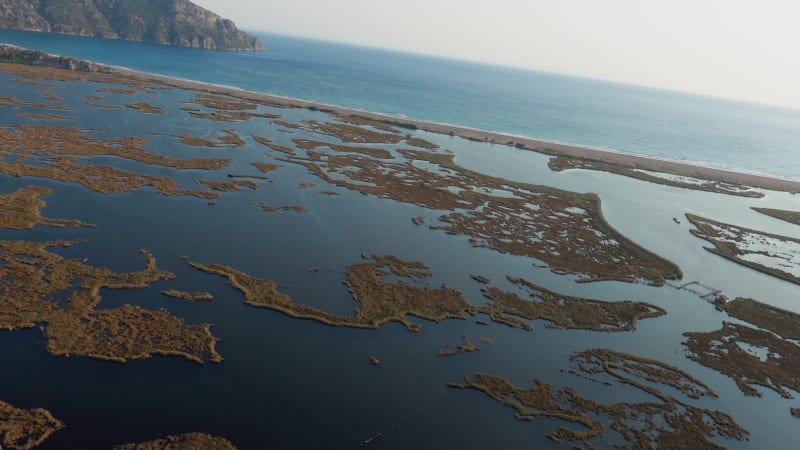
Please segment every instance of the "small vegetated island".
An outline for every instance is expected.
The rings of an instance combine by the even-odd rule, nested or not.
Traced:
[[[331,196],[351,192],[426,209],[412,217],[420,231],[462,237],[465,245],[521,257],[579,282],[616,281],[660,286],[683,275],[679,267],[623,236],[605,220],[598,195],[510,181],[469,170],[456,164],[453,154],[409,132],[410,124],[343,111],[325,110],[310,104],[111,69],[82,61],[0,46],[0,69],[36,96],[0,97],[0,109],[13,111],[21,123],[0,125],[0,174],[78,185],[97,194],[120,194],[149,189],[160,195],[202,203],[263,192],[272,176],[292,168],[304,172],[290,187]],[[72,240],[27,241],[0,240],[0,329],[40,328],[51,355],[87,357],[119,363],[156,356],[176,356],[198,363],[222,361],[211,323],[192,324],[166,310],[129,305],[101,308],[105,289],[146,289],[175,275],[158,267],[154,254],[143,250],[145,268],[124,274],[59,255],[58,249],[79,244]],[[423,328],[415,318],[435,322],[480,317],[486,321],[532,332],[534,320],[542,320],[551,328],[615,332],[633,332],[641,321],[665,315],[665,308],[638,300],[602,301],[559,293],[524,278],[508,276],[503,285],[483,276],[472,276],[482,286],[483,303],[471,302],[463,292],[444,285],[432,287],[433,271],[423,262],[375,253],[345,267],[343,278],[356,307],[352,315],[335,314],[308,305],[284,292],[277,281],[215,262],[190,262],[194,269],[224,278],[242,294],[247,305],[329,325],[370,330],[395,322],[414,332]],[[746,439],[747,433],[728,414],[692,405],[693,400],[717,396],[707,386],[684,371],[661,362],[608,349],[595,349],[572,354],[570,373],[603,385],[615,382],[652,398],[645,402],[598,403],[574,389],[536,382],[533,387],[518,387],[503,377],[479,373],[451,387],[478,390],[515,410],[520,419],[555,418],[568,424],[549,436],[579,445],[623,441],[634,447],[688,445],[697,448],[718,448],[715,439]],[[727,323],[717,333],[686,333],[691,358],[733,377],[748,394],[754,383],[784,393],[796,388],[796,360],[797,318],[790,313],[739,299],[720,308],[760,329]],[[203,125],[202,135],[158,129],[145,136],[111,136],[98,123],[96,128],[64,126],[76,104],[61,98],[59,88],[77,82],[94,94],[81,93],[78,107],[105,109],[109,115],[150,119],[146,114],[176,114]],[[51,189],[33,185],[0,194],[0,228],[23,231],[36,226],[92,228],[79,219],[53,219],[41,213]],[[0,402],[0,413],[20,419],[0,420],[4,448],[31,448],[64,426],[44,410],[21,410]],[[763,265],[764,255],[749,259],[750,250],[730,242],[730,237],[794,245],[793,241],[692,216],[696,234],[716,243],[730,258]],[[235,448],[228,440],[192,432],[117,448]],[[692,179],[669,178],[661,184],[756,197],[752,192],[719,181],[704,184]],[[159,288],[163,295],[192,301],[212,300],[210,293]],[[248,204],[269,212],[307,212],[306,205],[280,205],[258,201]],[[313,120],[284,119],[279,112],[293,108],[314,109]],[[770,349],[766,362],[737,346],[720,348],[723,341]],[[173,89],[186,97],[180,108],[162,102],[159,92]],[[476,352],[478,346],[466,337],[463,344],[442,355]],[[260,160],[237,161],[238,151],[259,150]],[[280,127],[268,136],[251,133],[258,123]],[[659,176],[632,169],[627,175],[651,181]],[[229,172],[245,167],[257,174]],[[174,152],[158,151],[168,145]]]
[[[698,228],[690,231],[696,236],[712,243],[714,247],[706,247],[706,250],[719,255],[737,263],[796,284],[800,284],[800,239],[777,235],[719,222],[687,213],[688,220]]]
[[[432,274],[427,266],[420,262],[409,262],[390,255],[372,255],[371,261],[347,266],[345,282],[353,298],[359,304],[353,317],[335,315],[297,302],[278,290],[277,281],[256,278],[228,266],[213,264],[191,263],[192,267],[202,271],[226,277],[232,286],[244,293],[246,305],[276,310],[295,318],[308,319],[335,326],[376,329],[389,322],[399,322],[411,331],[419,331],[422,326],[411,321],[409,315],[436,322],[450,319],[466,319],[477,314],[487,314],[492,321],[513,327],[531,331],[534,327],[525,320],[541,319],[551,321],[550,327],[585,329],[599,331],[629,331],[634,329],[638,320],[665,314],[664,310],[654,305],[627,301],[619,302],[604,302],[560,295],[524,280],[514,279],[517,283],[524,284],[531,292],[532,300],[525,300],[514,294],[491,288],[486,294],[492,301],[486,306],[472,305],[461,292],[445,286],[434,288],[420,285],[419,281],[430,278]]]
[[[687,339],[685,344],[689,352],[689,358],[718,371],[732,378],[744,394],[750,396],[763,396],[757,387],[773,390],[785,398],[794,398],[793,392],[800,392],[800,344],[800,315],[750,299],[739,298],[716,307],[734,318],[747,322],[755,327],[725,321],[721,329],[707,333],[693,332],[683,333]]]
[[[626,402],[605,404],[586,397],[573,388],[558,389],[537,379],[531,387],[519,387],[502,377],[479,373],[460,382],[453,382],[448,385],[453,388],[477,390],[516,411],[516,417],[521,420],[552,419],[569,424],[549,433],[548,437],[556,442],[566,441],[583,446],[612,446],[620,440],[625,443],[621,448],[723,448],[710,439],[717,437],[738,440],[745,440],[749,434],[737,424],[732,417],[722,412],[693,406],[687,401],[664,393],[656,386],[661,385],[673,388],[689,398],[716,397],[715,393],[699,380],[679,369],[654,360],[606,349],[593,349],[570,356],[573,366],[571,372],[593,382],[610,385],[614,382],[649,395],[654,400],[640,403]]]

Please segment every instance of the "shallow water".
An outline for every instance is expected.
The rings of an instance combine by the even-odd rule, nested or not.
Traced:
[[[212,322],[224,363],[200,366],[177,358],[157,358],[120,365],[83,358],[56,358],[46,353],[45,340],[37,331],[0,332],[0,398],[18,407],[45,407],[67,424],[40,448],[99,448],[196,430],[224,436],[243,449],[278,448],[354,448],[381,432],[370,448],[542,448],[555,445],[543,436],[562,424],[551,420],[517,421],[512,411],[478,392],[449,389],[445,384],[480,371],[503,376],[523,386],[538,378],[558,386],[575,386],[586,395],[610,402],[646,397],[632,390],[601,386],[561,372],[573,352],[595,347],[608,347],[664,360],[697,376],[720,394],[720,398],[692,403],[730,413],[751,433],[751,442],[720,442],[735,448],[792,448],[800,433],[788,411],[795,404],[768,391],[763,398],[745,398],[731,380],[685,358],[681,332],[716,330],[725,316],[689,292],[616,282],[582,284],[533,265],[538,261],[471,247],[467,238],[412,225],[411,216],[438,217],[436,211],[328,186],[302,167],[277,161],[284,166],[254,191],[225,193],[215,206],[194,197],[163,197],[151,189],[101,196],[75,184],[0,175],[0,193],[32,184],[53,188],[44,216],[77,219],[97,224],[97,228],[65,229],[38,227],[29,231],[0,231],[0,239],[82,239],[86,242],[57,252],[124,272],[143,268],[139,248],[151,249],[162,267],[178,276],[141,290],[103,291],[102,309],[128,303],[150,308],[165,308],[192,323]],[[488,276],[501,288],[512,289],[505,275],[520,276],[561,293],[605,300],[642,300],[668,309],[667,316],[642,321],[634,333],[604,333],[548,329],[543,321],[534,321],[535,332],[465,321],[429,322],[413,318],[425,328],[416,334],[395,323],[374,331],[330,327],[243,305],[243,297],[221,278],[190,269],[184,260],[231,265],[250,274],[291,285],[282,290],[298,301],[339,314],[350,314],[355,306],[342,282],[344,267],[361,261],[361,253],[390,254],[427,263],[435,276],[425,283],[436,288],[443,282],[464,292],[473,304],[485,301],[471,273]],[[603,173],[580,171],[550,172],[544,156],[530,152],[419,132],[414,134],[451,150],[463,167],[515,180],[601,195],[605,216],[612,226],[646,248],[681,265],[687,281],[696,279],[734,296],[747,296],[797,311],[797,286],[747,269],[703,250],[705,242],[691,235],[687,221],[678,226],[671,220],[688,212],[765,231],[800,237],[800,228],[748,210],[753,205],[798,209],[796,197],[770,191],[765,199],[751,199],[677,189]],[[146,99],[167,109],[165,116],[139,114],[132,110],[100,111],[81,105],[83,96],[103,86],[93,83],[62,83],[51,91],[66,98],[82,127],[103,126],[102,137],[146,136],[153,132],[165,132],[145,146],[151,152],[177,157],[232,157],[236,162],[222,172],[176,171],[111,157],[95,158],[97,162],[163,176],[173,176],[187,188],[197,188],[196,178],[227,179],[226,173],[256,173],[252,161],[274,162],[266,147],[252,141],[251,134],[264,135],[283,145],[293,138],[314,138],[306,132],[282,133],[265,118],[245,123],[216,123],[191,118],[178,108],[195,94],[181,90],[168,90]],[[191,134],[211,137],[233,127],[249,144],[237,149],[188,148],[169,135]],[[443,359],[435,356],[439,347],[461,345],[463,335],[475,340],[481,334],[495,341],[478,352]],[[169,288],[213,292],[216,301],[193,304],[159,294]],[[8,75],[0,74],[5,94],[37,100],[39,87],[10,83]],[[258,202],[304,205],[308,213],[269,214],[251,206]],[[322,112],[266,109],[291,121],[327,118]],[[0,124],[45,123],[16,117],[24,108],[0,107]],[[334,268],[336,272],[309,273],[310,266]],[[313,181],[316,188],[297,190],[300,181]],[[372,367],[368,357],[379,356],[384,365]],[[342,194],[333,198],[319,193],[332,188]],[[115,103],[132,101],[115,95]]]

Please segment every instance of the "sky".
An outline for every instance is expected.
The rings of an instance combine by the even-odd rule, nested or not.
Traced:
[[[373,0],[193,0],[198,4],[236,22],[240,28],[284,34],[527,68],[797,108],[800,103],[800,2],[792,0],[405,0],[401,1]]]

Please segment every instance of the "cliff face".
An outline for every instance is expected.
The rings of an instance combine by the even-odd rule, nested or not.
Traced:
[[[162,44],[217,50],[264,50],[262,44],[254,37],[237,29],[234,23],[186,0],[0,0],[0,28],[6,28],[152,42]]]

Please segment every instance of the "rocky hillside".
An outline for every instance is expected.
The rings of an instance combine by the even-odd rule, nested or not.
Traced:
[[[162,44],[216,50],[263,50],[262,44],[254,37],[237,29],[234,23],[186,0],[0,0],[0,28],[6,28],[152,42]]]

